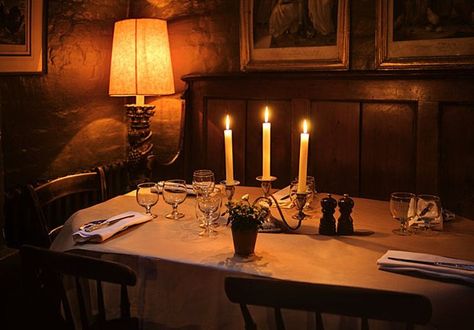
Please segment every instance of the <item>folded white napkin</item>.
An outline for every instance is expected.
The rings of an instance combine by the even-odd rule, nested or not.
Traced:
[[[274,193],[273,195],[277,201],[280,207],[281,208],[285,208],[289,209],[293,207],[293,203],[290,197],[290,186],[288,186]],[[272,204],[272,208],[277,206]]]
[[[430,254],[418,253],[404,251],[388,250],[377,262],[379,269],[396,272],[406,273],[414,272],[434,277],[449,279],[453,279],[465,281],[474,284],[474,262],[458,259],[449,258]],[[468,270],[443,266],[441,265],[418,263],[416,261],[432,263],[446,263],[466,265],[471,265],[473,270]],[[414,261],[404,261],[391,259],[391,258],[412,260]]]
[[[122,213],[109,218],[108,218],[106,222],[113,221],[120,218],[130,216],[130,217],[120,220],[115,223],[101,227],[95,230],[88,232],[83,229],[79,229],[79,230],[73,233],[73,239],[77,242],[84,242],[88,241],[95,242],[101,242],[106,240],[117,233],[124,230],[129,227],[135,225],[151,220],[153,217],[139,212],[130,211],[128,212]]]
[[[186,191],[188,195],[194,195],[196,194],[194,190],[192,185],[190,184],[186,184]],[[160,187],[160,192],[159,190],[160,194],[162,191],[161,189],[163,189],[164,181],[160,181],[156,184]]]

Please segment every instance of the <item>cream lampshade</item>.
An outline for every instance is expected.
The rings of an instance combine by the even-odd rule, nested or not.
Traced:
[[[144,100],[145,96],[173,94],[175,91],[167,28],[167,24],[165,20],[144,18],[145,19],[128,19],[115,22],[113,41],[110,75],[109,96],[136,96],[135,104],[125,105],[130,123],[128,134],[129,145],[128,158],[134,171],[135,182],[148,178],[153,158],[153,145],[151,141],[150,118],[154,113],[155,106],[145,104]]]
[[[158,19],[126,19],[115,23],[111,64],[109,92],[109,96],[136,96],[157,95],[169,95],[175,92],[166,21]]]

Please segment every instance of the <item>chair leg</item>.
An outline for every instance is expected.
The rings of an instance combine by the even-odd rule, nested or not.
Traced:
[[[319,330],[324,330],[324,326],[322,318],[321,313],[317,312],[315,312],[316,324],[316,329]]]
[[[282,316],[281,309],[279,308],[275,308],[275,317],[276,325],[278,330],[285,330],[285,328],[284,321]]]
[[[365,317],[363,317],[361,321],[361,329],[364,330],[369,330],[369,328],[368,319]]]
[[[256,330],[257,328],[257,327],[246,305],[244,304],[240,304],[241,311],[244,319],[245,325],[245,329],[248,330]]]

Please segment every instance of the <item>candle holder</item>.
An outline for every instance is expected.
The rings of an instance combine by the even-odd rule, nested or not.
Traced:
[[[235,187],[241,184],[240,183],[240,182],[236,180],[235,180],[231,183],[227,183],[227,181],[226,180],[222,180],[220,183],[225,186],[225,191],[227,199],[227,204],[226,202],[227,210],[227,211],[223,213],[223,215],[227,212],[229,211],[233,197],[235,193]]]
[[[292,216],[294,217],[291,217],[300,221],[304,219],[307,215],[303,212],[304,206],[306,205],[307,199],[310,193],[306,192],[300,193],[301,192],[297,192],[295,201],[298,211],[298,213]]]
[[[297,193],[296,204],[297,204],[298,212],[295,219],[298,219],[298,223],[295,227],[290,226],[286,220],[282,211],[276,199],[271,192],[272,182],[276,180],[277,178],[273,176],[266,178],[260,176],[256,178],[261,184],[263,192],[263,196],[258,197],[254,202],[255,204],[264,199],[270,207],[274,201],[281,219],[278,219],[270,215],[266,222],[263,225],[263,232],[269,232],[281,230],[281,222],[283,222],[286,229],[291,230],[296,230],[300,228],[302,221],[307,215],[303,213],[303,208],[307,201],[308,193]]]

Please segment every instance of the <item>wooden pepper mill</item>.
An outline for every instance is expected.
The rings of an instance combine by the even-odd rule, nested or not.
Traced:
[[[354,205],[354,201],[350,198],[348,194],[344,194],[344,197],[339,200],[338,204],[340,213],[340,217],[338,218],[337,229],[337,235],[351,235],[354,233],[353,220],[350,214],[351,214]]]
[[[337,205],[337,201],[329,194],[324,198],[321,201],[323,216],[320,221],[319,234],[324,235],[336,235],[336,221],[334,215],[335,209]]]

